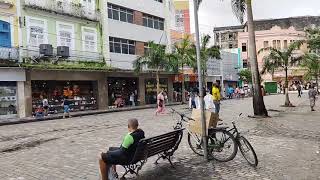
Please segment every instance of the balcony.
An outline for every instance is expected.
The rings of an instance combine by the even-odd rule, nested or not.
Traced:
[[[52,12],[58,13],[58,14],[81,18],[93,21],[99,21],[100,19],[100,12],[96,10],[91,10],[93,9],[88,7],[81,5],[83,4],[70,2],[67,0],[25,0],[24,5],[25,7],[29,7],[29,8],[42,10]]]
[[[13,0],[0,0],[0,8],[7,9],[8,9],[12,7],[13,7],[14,3],[13,4]]]
[[[10,48],[4,47],[0,47],[0,60],[10,60],[17,61],[19,58],[19,53],[17,48]]]

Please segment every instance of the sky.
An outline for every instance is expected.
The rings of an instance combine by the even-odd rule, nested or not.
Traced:
[[[280,18],[296,16],[315,15],[320,15],[320,0],[263,0],[253,0],[253,11],[254,19],[261,19]],[[199,10],[199,25],[201,34],[212,34],[213,27],[236,25],[240,24],[236,17],[233,15],[231,7],[231,0],[203,0]],[[194,32],[193,2],[193,0],[189,0],[190,2],[190,9],[191,31]]]

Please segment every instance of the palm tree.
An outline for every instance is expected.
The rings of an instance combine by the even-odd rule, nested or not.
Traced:
[[[261,74],[265,74],[270,73],[272,76],[272,80],[274,80],[274,74],[276,70],[279,66],[282,66],[278,64],[277,61],[275,61],[273,57],[275,55],[271,54],[273,52],[271,52],[269,56],[265,56],[263,59],[264,65],[263,63],[263,68],[261,72]]]
[[[303,60],[301,66],[305,68],[306,68],[307,71],[305,75],[305,79],[310,80],[313,78],[317,79],[316,80],[316,85],[318,90],[319,90],[319,86],[318,79],[320,75],[320,56],[314,53],[307,53],[303,58]]]
[[[182,78],[182,101],[183,103],[186,101],[185,96],[185,86],[184,71],[184,67],[187,66],[192,66],[193,60],[194,57],[193,52],[191,49],[192,43],[190,40],[189,36],[185,36],[180,42],[175,43],[174,48],[174,52],[171,57],[174,58],[181,70]]]
[[[201,68],[202,72],[201,71],[205,84],[204,82],[205,88],[207,85],[205,76],[206,77],[207,75],[207,63],[209,59],[221,59],[221,55],[220,52],[219,47],[215,46],[210,46],[209,44],[211,37],[210,35],[206,35],[201,38],[200,51]],[[194,56],[193,60],[194,61],[189,64],[196,70],[197,70],[196,58],[195,56],[196,48],[194,44],[193,45],[193,51],[192,51]]]
[[[265,64],[266,66],[267,63],[268,67],[263,67],[263,69],[270,69],[270,67],[275,69],[284,69],[285,73],[285,96],[286,94],[285,103],[284,107],[285,106],[287,107],[292,105],[289,99],[288,88],[288,70],[289,66],[302,59],[302,55],[295,56],[297,55],[296,50],[305,42],[303,41],[297,41],[289,45],[288,49],[281,50],[271,47],[263,48],[258,52],[259,54],[263,52],[268,52],[268,53],[265,57],[264,55]]]
[[[159,76],[161,71],[176,71],[176,66],[175,62],[171,61],[170,55],[166,53],[166,47],[163,45],[157,44],[151,41],[149,42],[148,43],[148,49],[143,56],[139,56],[133,63],[134,71],[137,73],[141,72],[144,68],[147,68],[154,71],[156,75],[156,79],[157,93],[158,95],[160,92],[160,78]]]

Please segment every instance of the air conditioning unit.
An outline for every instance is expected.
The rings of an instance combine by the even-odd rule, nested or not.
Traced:
[[[69,47],[67,46],[58,46],[57,49],[57,56],[60,57],[69,57],[70,55],[69,51]]]
[[[53,48],[51,44],[40,44],[39,49],[40,47],[40,54],[46,56],[53,56]]]

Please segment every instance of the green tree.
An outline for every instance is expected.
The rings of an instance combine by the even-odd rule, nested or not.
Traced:
[[[303,60],[301,66],[305,68],[306,68],[307,71],[304,77],[305,77],[306,80],[312,80],[314,78],[316,79],[316,83],[317,89],[319,89],[319,85],[318,81],[320,74],[320,56],[314,53],[308,53],[304,55]]]
[[[289,66],[302,59],[302,55],[298,55],[300,54],[295,51],[302,46],[301,45],[305,42],[303,41],[297,41],[291,44],[290,44],[288,48],[286,49],[281,50],[274,48],[271,47],[263,48],[258,52],[259,54],[263,52],[268,52],[268,54],[264,56],[265,63],[263,64],[268,65],[267,67],[263,67],[263,69],[271,69],[275,70],[276,69],[278,70],[283,69],[285,72],[285,97],[286,95],[285,101],[285,105],[283,106],[292,106],[292,105],[289,99],[288,88],[288,70]]]
[[[215,46],[211,46],[209,45],[211,37],[210,35],[206,35],[201,38],[200,51],[200,55],[201,67],[203,78],[204,85],[207,86],[206,80],[207,72],[207,63],[209,59],[221,59],[221,55],[220,52],[219,47]],[[197,67],[196,58],[196,48],[194,44],[192,46],[192,53],[194,58],[192,59],[193,61],[189,64],[197,71],[198,71]]]
[[[184,67],[187,66],[193,66],[194,59],[194,55],[192,49],[192,43],[188,35],[180,41],[174,44],[174,51],[171,56],[172,59],[175,59],[176,64],[177,62],[178,68],[182,71],[180,72],[182,75],[182,102],[186,102],[185,95],[185,86],[184,71]]]
[[[318,54],[320,53],[320,29],[318,28],[310,28],[306,30],[307,39],[308,47],[310,50]]]
[[[157,94],[161,93],[160,92],[160,72],[165,71],[169,72],[169,71],[173,72],[177,71],[177,66],[176,62],[172,60],[171,55],[166,53],[166,48],[164,45],[160,45],[151,41],[149,42],[148,43],[148,48],[144,55],[143,56],[139,56],[133,63],[134,71],[137,73],[147,69],[151,71],[155,72],[156,78]]]
[[[252,74],[250,70],[248,69],[243,69],[241,70],[240,70],[239,74],[240,80],[245,81],[249,82],[247,83],[252,83]]]

